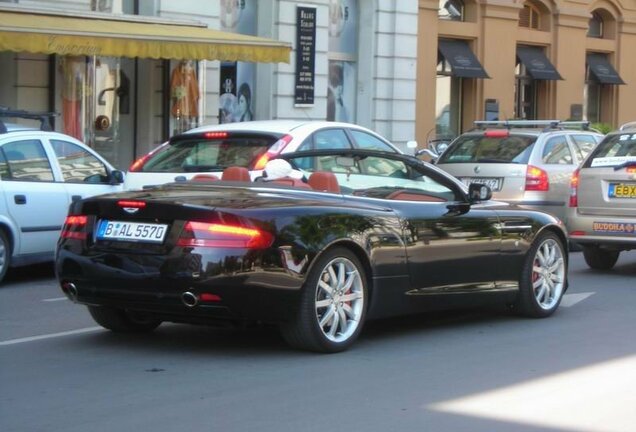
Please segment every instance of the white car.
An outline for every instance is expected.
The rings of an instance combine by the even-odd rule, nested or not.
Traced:
[[[94,151],[76,139],[63,134],[3,123],[0,117],[0,282],[4,277],[8,268],[53,260],[57,242],[71,202],[82,198],[109,192],[122,191],[124,174],[114,168]]]
[[[124,185],[126,190],[172,182],[189,180],[198,175],[214,175],[220,177],[224,169],[231,166],[239,166],[248,168],[252,179],[260,176],[266,163],[280,154],[306,150],[352,148],[369,149],[400,153],[399,149],[371,130],[353,124],[321,121],[302,121],[273,120],[223,124],[200,127],[174,137],[166,143],[134,162],[127,173]]]

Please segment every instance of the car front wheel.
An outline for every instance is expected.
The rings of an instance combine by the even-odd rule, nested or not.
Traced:
[[[6,274],[10,264],[11,254],[11,246],[5,233],[0,229],[0,283]]]
[[[295,347],[312,351],[333,353],[345,350],[353,343],[360,333],[365,319],[367,304],[367,284],[364,269],[359,260],[351,251],[345,248],[338,247],[328,251],[318,259],[308,276],[301,295],[300,308],[294,320],[281,324],[281,333],[288,343]]]
[[[122,310],[114,308],[102,306],[88,306],[88,309],[93,319],[100,325],[105,328],[114,332],[123,333],[143,333],[150,332],[157,328],[162,322],[147,314]]]
[[[583,246],[583,256],[588,266],[593,269],[600,270],[608,270],[614,267],[618,259],[620,252],[616,250],[610,250],[601,248],[597,246]]]
[[[516,306],[520,314],[530,317],[540,318],[549,316],[556,310],[560,302],[566,286],[567,266],[565,256],[565,249],[562,242],[555,234],[549,232],[539,235],[528,252],[522,271],[519,286],[519,295]]]

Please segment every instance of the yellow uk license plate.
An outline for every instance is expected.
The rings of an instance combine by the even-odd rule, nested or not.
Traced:
[[[609,185],[608,196],[611,198],[636,198],[636,183],[631,184],[627,183],[610,183]]]

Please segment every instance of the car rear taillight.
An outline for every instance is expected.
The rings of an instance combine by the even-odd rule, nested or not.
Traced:
[[[580,175],[580,170],[578,169],[573,172],[570,181],[570,186],[569,207],[578,207],[578,190]]]
[[[132,163],[128,170],[130,172],[136,172],[140,171],[150,158],[160,151],[164,150],[169,143],[166,142],[161,145],[148,153],[142,156],[136,160]]]
[[[177,245],[183,247],[214,247],[237,248],[262,249],[270,247],[273,241],[273,236],[269,233],[258,228],[218,223],[208,223],[204,222],[188,221],[184,227],[180,237],[177,242]]]
[[[636,174],[636,167],[634,166],[630,166],[626,168],[626,172],[630,174]]]
[[[528,164],[526,175],[525,188],[526,191],[549,191],[549,181],[547,172],[537,167]]]
[[[266,153],[260,156],[255,163],[253,169],[256,170],[262,170],[265,166],[268,161],[274,158],[280,154],[288,144],[292,141],[293,137],[290,135],[284,135],[269,148]]]
[[[500,138],[509,137],[511,131],[507,130],[487,130],[483,133],[485,137],[494,138]]]
[[[61,232],[61,237],[63,238],[81,240],[86,240],[87,236],[85,229],[86,225],[87,225],[88,217],[84,215],[70,215],[66,217],[66,219],[63,228]]]
[[[119,200],[117,203],[119,207],[125,208],[129,208],[142,209],[146,207],[146,202],[142,201],[126,200]]]

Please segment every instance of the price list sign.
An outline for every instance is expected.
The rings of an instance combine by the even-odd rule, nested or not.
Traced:
[[[316,24],[316,7],[297,6],[296,35],[296,61],[295,84],[295,97],[294,101],[295,105],[306,106],[314,105],[315,60]]]

